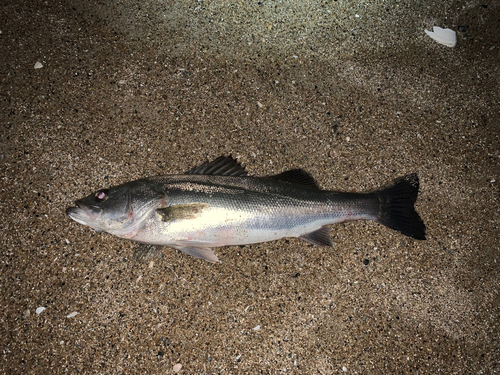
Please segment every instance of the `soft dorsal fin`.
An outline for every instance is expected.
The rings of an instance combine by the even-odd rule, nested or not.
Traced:
[[[293,170],[286,171],[274,176],[269,177],[271,178],[294,183],[306,186],[310,188],[319,189],[318,185],[312,176],[303,170],[301,169],[291,169]]]
[[[186,174],[209,175],[232,176],[246,176],[247,172],[243,166],[237,161],[230,156],[222,156],[210,162],[206,162],[201,165],[194,168],[187,172]]]

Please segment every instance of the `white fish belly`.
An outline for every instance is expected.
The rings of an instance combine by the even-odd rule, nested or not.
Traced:
[[[216,247],[234,245],[243,245],[278,240],[285,237],[298,237],[317,230],[323,226],[348,220],[365,219],[372,219],[364,215],[357,217],[348,217],[337,215],[310,215],[270,216],[268,212],[264,212],[260,215],[254,212],[245,210],[238,211],[215,207],[211,207],[195,218],[174,220],[166,222],[162,221],[158,214],[148,220],[143,228],[130,240],[151,244],[175,247]]]

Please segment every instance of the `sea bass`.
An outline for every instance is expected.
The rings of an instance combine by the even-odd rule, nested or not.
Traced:
[[[286,237],[296,237],[318,246],[333,246],[327,225],[354,220],[374,220],[407,236],[421,240],[425,239],[425,225],[414,207],[419,188],[418,175],[412,174],[399,178],[390,187],[369,193],[336,192],[321,190],[314,179],[305,171],[297,169],[266,177],[248,177],[245,169],[234,158],[222,156],[211,162],[207,162],[181,175],[156,176],[141,179],[99,191],[75,202],[76,207],[69,207],[66,212],[74,221],[100,231],[148,245],[162,245],[177,249],[192,256],[214,262],[219,260],[210,248],[222,246],[242,245],[276,240]]]

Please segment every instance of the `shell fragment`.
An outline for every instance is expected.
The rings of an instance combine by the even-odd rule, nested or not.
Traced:
[[[426,34],[439,43],[445,45],[449,47],[453,47],[457,44],[457,39],[456,32],[450,29],[445,29],[435,26],[433,28],[433,32],[429,31],[430,30],[425,29]]]

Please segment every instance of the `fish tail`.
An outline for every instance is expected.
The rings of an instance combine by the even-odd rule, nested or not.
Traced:
[[[379,213],[377,217],[378,222],[388,227],[398,231],[407,236],[420,240],[425,240],[425,224],[415,209],[414,205],[417,199],[419,188],[419,180],[417,174],[413,173],[396,180],[392,186],[375,193],[379,199],[381,204]]]

